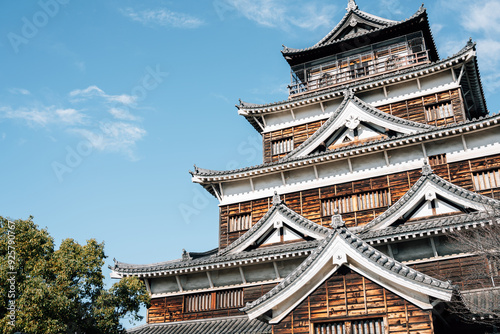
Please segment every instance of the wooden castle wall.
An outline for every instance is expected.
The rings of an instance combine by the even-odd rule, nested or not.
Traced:
[[[248,302],[252,302],[272,289],[277,284],[272,284],[260,285],[242,288],[241,288],[243,295],[243,304],[236,307],[230,307],[223,309],[194,312],[189,312],[186,308],[186,300],[187,296],[194,296],[206,294],[206,292],[195,294],[167,297],[155,298],[151,300],[151,305],[147,312],[147,323],[160,323],[182,321],[213,318],[243,315],[238,309],[242,307]]]
[[[273,326],[273,334],[301,334],[316,333],[314,328],[326,323],[343,323],[349,326],[361,320],[375,321],[379,319],[388,330],[382,333],[409,333],[420,334],[433,333],[432,312],[422,310],[386,289],[347,268],[344,267],[328,279],[310,295],[283,320],[278,324]]]
[[[280,195],[288,207],[308,219],[324,226],[330,226],[330,216],[322,215],[322,200],[372,191],[388,190],[389,201],[387,206],[366,210],[342,213],[342,216],[348,227],[363,226],[385,211],[391,205],[401,198],[421,176],[421,170],[413,170],[374,178],[345,183],[298,192]],[[471,160],[433,166],[434,173],[458,186],[474,192],[473,178],[472,173],[477,171],[490,170],[494,168],[500,168],[500,154]],[[272,204],[272,198],[263,198],[242,203],[220,206],[220,249],[224,248],[233,242],[248,230],[229,231],[228,224],[230,217],[241,214],[251,214],[252,225],[258,222],[270,208]],[[479,191],[478,192],[489,197],[500,199],[500,187]]]
[[[414,99],[390,104],[378,107],[379,110],[393,115],[397,117],[417,122],[438,126],[465,121],[463,106],[459,89],[455,89]],[[325,121],[323,120],[285,129],[263,134],[263,147],[264,163],[277,161],[286,156],[286,153],[274,155],[272,149],[272,142],[288,138],[293,138],[293,148],[296,148],[316,132]],[[454,117],[441,118],[430,121],[426,120],[426,109],[432,108],[439,103],[452,103]]]

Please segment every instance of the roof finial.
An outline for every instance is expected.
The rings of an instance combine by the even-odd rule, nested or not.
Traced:
[[[348,10],[346,11],[352,11],[358,9],[358,7],[355,1],[356,0],[349,0],[348,5],[346,9]]]
[[[272,203],[274,205],[278,205],[282,203],[282,202],[279,195],[278,195],[277,191],[275,191],[273,196]]]
[[[472,37],[470,37],[467,43],[467,46],[470,47],[474,45],[474,43]]]
[[[182,249],[182,261],[187,261],[192,259],[189,253],[190,252],[188,252],[184,249]]]
[[[338,212],[337,208],[334,209],[334,214],[332,215],[331,222],[330,226],[335,229],[338,229],[342,227],[345,227],[345,224],[343,220],[341,215]]]
[[[428,163],[426,159],[422,168],[422,175],[425,176],[431,175],[433,172],[432,168],[431,167]]]

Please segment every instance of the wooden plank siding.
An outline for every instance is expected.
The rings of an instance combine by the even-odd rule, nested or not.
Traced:
[[[465,120],[464,111],[459,89],[455,89],[410,100],[384,105],[377,108],[381,111],[398,117],[416,122],[439,126],[455,123],[463,122]],[[316,132],[326,120],[323,120],[284,129],[263,134],[263,159],[265,163],[277,161],[286,156],[286,153],[274,155],[272,151],[272,142],[278,140],[285,138],[293,138],[293,147],[296,148]],[[435,106],[440,103],[446,103],[451,103],[454,116],[429,120],[428,121],[425,109]],[[341,146],[348,146],[352,144],[344,144]],[[365,140],[368,141],[373,140],[373,138]]]
[[[306,124],[272,132],[264,133],[263,136],[263,159],[264,163],[270,162],[277,161],[287,155],[287,153],[275,155],[272,150],[272,142],[278,140],[285,138],[293,138],[293,147],[294,149],[301,145],[305,141],[311,136],[323,125],[326,120],[322,120]]]
[[[277,284],[273,283],[274,284],[261,285],[243,288],[243,303],[240,307],[199,312],[186,312],[185,299],[186,301],[186,295],[167,297],[155,298],[151,300],[151,305],[147,313],[147,323],[160,323],[191,320],[223,317],[243,315],[244,314],[237,309],[242,307],[248,302],[252,302],[272,289]],[[189,296],[195,296],[198,294],[192,294]],[[206,294],[206,292],[202,292],[201,294]]]
[[[313,333],[314,324],[334,322],[345,322],[365,319],[382,318],[387,329],[386,333],[418,333],[422,334],[433,333],[432,312],[422,310],[386,289],[343,266],[339,271],[329,278],[303,301],[283,320],[278,324],[273,326],[273,334],[299,334]]]
[[[385,211],[391,205],[401,198],[421,176],[421,169],[378,177],[334,185],[281,195],[288,207],[308,219],[324,226],[328,227],[330,223],[330,216],[322,215],[321,204],[322,200],[344,196],[349,196],[370,191],[376,191],[387,190],[389,195],[387,206],[364,210],[342,213],[342,216],[348,227],[363,226]],[[442,178],[468,190],[475,191],[472,176],[472,172],[500,168],[500,154],[471,160],[433,166],[434,172]],[[262,218],[272,205],[271,197],[235,204],[220,206],[220,249],[225,248],[247,231],[229,232],[228,227],[229,216],[247,212],[251,212],[252,226]],[[477,191],[482,194],[500,200],[500,188],[493,188]]]
[[[462,291],[493,287],[492,280],[495,280],[495,286],[500,278],[497,274],[490,271],[488,261],[485,257],[477,256],[467,256],[465,257],[452,258],[443,260],[414,264],[408,265],[412,268],[435,278],[447,281],[448,279]]]

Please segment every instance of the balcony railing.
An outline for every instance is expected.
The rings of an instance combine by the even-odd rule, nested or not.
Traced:
[[[429,62],[429,56],[427,50],[412,53],[410,49],[404,48],[397,52],[386,52],[382,53],[379,51],[361,55],[355,58],[350,57],[332,62],[313,69],[307,69],[304,76],[308,79],[304,82],[297,79],[288,86],[290,97],[322,89],[327,88],[365,78]]]

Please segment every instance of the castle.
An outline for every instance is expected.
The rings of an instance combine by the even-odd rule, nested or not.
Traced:
[[[484,227],[498,224],[500,204],[500,115],[488,115],[477,62],[475,44],[470,40],[453,56],[440,60],[430,29],[426,9],[422,7],[411,17],[400,21],[387,20],[360,10],[354,0],[349,0],[346,15],[321,41],[306,49],[283,48],[282,54],[292,69],[288,100],[261,105],[240,101],[237,110],[262,136],[264,157],[261,165],[234,170],[220,171],[198,168],[191,172],[193,180],[219,200],[219,247],[204,253],[183,252],[181,259],[139,266],[116,261],[111,273],[114,278],[136,276],[143,280],[153,300],[147,314],[147,324],[129,331],[136,334],[197,333],[272,334],[291,333],[448,333],[471,332],[471,327],[450,310],[458,303],[473,317],[488,317],[488,307],[500,301],[499,264],[483,256],[469,252],[448,236],[458,230],[480,231]],[[468,279],[473,273],[486,273],[476,280]]]

